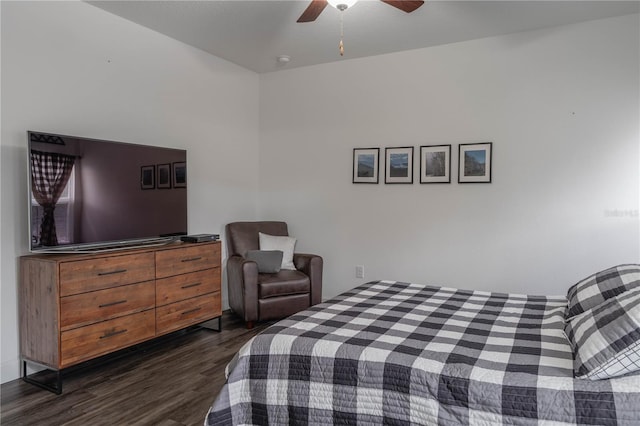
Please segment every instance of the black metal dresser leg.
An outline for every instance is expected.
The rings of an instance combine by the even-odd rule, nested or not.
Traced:
[[[47,382],[37,380],[33,378],[33,373],[31,376],[27,374],[27,363],[28,361],[23,359],[22,372],[22,379],[27,383],[31,384],[59,395],[62,393],[62,370],[53,370],[45,366],[29,361],[30,363],[43,367],[46,369],[55,373],[55,383],[56,384],[52,385]]]

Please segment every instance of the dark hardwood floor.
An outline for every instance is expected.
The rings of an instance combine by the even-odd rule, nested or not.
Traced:
[[[101,363],[91,363],[63,374],[63,394],[59,396],[19,380],[1,384],[1,396],[0,422],[3,426],[16,425],[161,425],[166,426],[189,425],[202,425],[207,412],[225,381],[224,369],[233,356],[244,343],[273,323],[259,323],[251,330],[247,330],[241,320],[230,312],[224,312],[222,320],[222,329],[220,333],[204,329],[197,329],[175,333],[169,336],[127,351],[120,357],[103,359]]]

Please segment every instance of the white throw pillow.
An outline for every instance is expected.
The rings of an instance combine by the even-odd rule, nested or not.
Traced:
[[[278,250],[283,252],[281,269],[296,270],[293,260],[293,256],[296,242],[296,238],[285,236],[275,236],[263,233],[259,233],[259,240],[260,250]]]

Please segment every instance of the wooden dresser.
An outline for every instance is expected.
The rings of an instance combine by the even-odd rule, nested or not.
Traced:
[[[60,394],[61,390],[60,370],[74,365],[195,324],[221,317],[221,253],[219,241],[195,244],[173,243],[166,246],[91,254],[51,254],[23,256],[20,260],[19,312],[20,316],[20,348],[25,380]],[[57,371],[57,386],[51,386],[29,380],[26,370],[27,361]]]

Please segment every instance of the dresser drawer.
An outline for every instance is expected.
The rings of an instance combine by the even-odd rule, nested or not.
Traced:
[[[202,270],[220,266],[220,243],[214,244],[203,244],[185,245],[177,249],[165,250],[158,251],[155,255],[156,269],[156,278],[163,278]]]
[[[69,296],[61,298],[60,314],[61,322],[61,329],[65,330],[121,316],[154,308],[155,300],[155,288],[154,281],[148,281],[144,283],[133,284]]]
[[[156,280],[156,305],[161,306],[209,293],[220,291],[220,268],[214,268],[206,270]]]
[[[66,367],[135,344],[153,337],[155,332],[155,326],[154,309],[114,319],[87,326],[61,332],[61,367]]]
[[[60,263],[60,296],[66,296],[140,282],[154,280],[154,265],[155,260],[154,253],[145,253],[117,256],[113,256],[77,261]]]
[[[156,308],[156,334],[160,335],[211,319],[221,315],[221,306],[220,293],[216,292],[164,306]]]

